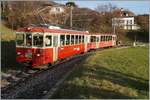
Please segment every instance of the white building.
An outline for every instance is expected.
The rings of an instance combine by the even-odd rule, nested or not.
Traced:
[[[112,19],[112,26],[115,27],[119,26],[120,27],[123,29],[128,30],[135,30],[139,29],[138,25],[136,23],[135,25],[134,18],[133,16],[125,16],[127,17],[113,18]]]
[[[52,7],[50,11],[48,12],[51,14],[57,14],[64,13],[64,9],[65,8],[61,7],[57,6],[59,7]]]

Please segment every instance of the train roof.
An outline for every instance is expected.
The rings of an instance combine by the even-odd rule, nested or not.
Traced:
[[[63,35],[63,33],[67,34],[65,33],[72,34],[80,34],[93,35],[115,35],[117,34],[107,33],[90,33],[86,31],[81,31],[66,29],[51,29],[44,27],[23,27],[25,28],[20,28],[15,31],[18,32],[32,32],[30,33],[35,32],[39,32],[44,33],[45,32],[54,33],[58,34],[56,33],[62,33]]]
[[[22,28],[17,29],[16,33],[17,32],[40,32],[45,33],[43,32],[57,33],[63,33],[76,34],[90,34],[86,31],[81,31],[66,29],[51,29],[43,27],[26,27]]]
[[[97,36],[98,35],[117,35],[113,33],[90,33],[89,35]]]

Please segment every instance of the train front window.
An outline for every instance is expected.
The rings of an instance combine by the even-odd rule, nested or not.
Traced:
[[[16,44],[19,46],[24,46],[24,34],[16,34]]]
[[[43,35],[38,34],[34,34],[36,35],[33,35],[33,46],[38,47],[43,47]]]
[[[47,47],[48,46],[52,46],[52,36],[51,35],[47,35],[45,38],[45,46]]]

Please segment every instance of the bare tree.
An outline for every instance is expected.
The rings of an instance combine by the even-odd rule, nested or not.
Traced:
[[[115,9],[118,8],[114,5],[110,3],[106,4],[98,4],[96,8],[95,9],[96,11],[101,13],[108,12],[113,12],[111,11]]]

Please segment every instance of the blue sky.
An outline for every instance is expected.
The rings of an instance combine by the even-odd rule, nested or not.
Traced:
[[[131,1],[123,0],[115,1],[117,0],[112,1],[114,0],[69,0],[69,1],[73,1],[80,7],[85,7],[93,9],[95,9],[98,4],[102,4],[113,3],[111,4],[118,6],[116,7],[128,9],[135,13],[136,15],[139,14],[150,14],[150,1],[148,0],[141,0],[141,1],[139,0],[135,0]],[[55,2],[65,4],[67,1],[68,3],[68,0],[55,0]]]

